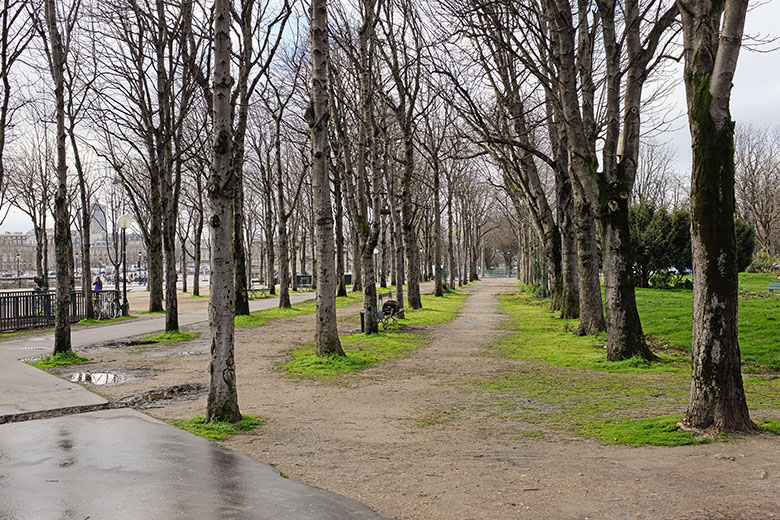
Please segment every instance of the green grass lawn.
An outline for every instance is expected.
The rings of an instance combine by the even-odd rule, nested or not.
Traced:
[[[456,317],[465,300],[467,292],[451,292],[440,298],[430,295],[422,295],[423,309],[405,311],[405,318],[383,330],[380,323],[380,332],[376,334],[341,334],[340,338],[346,356],[316,356],[313,344],[303,345],[293,350],[291,360],[283,364],[283,368],[290,376],[314,379],[333,379],[342,374],[359,371],[384,361],[403,357],[415,349],[427,344],[429,340],[421,327],[438,325],[450,321]],[[411,326],[416,326],[415,330],[410,330]]]
[[[692,291],[637,290],[639,310],[645,332],[655,337],[659,344],[677,347],[658,350],[661,361],[649,364],[637,359],[616,363],[606,362],[604,346],[607,336],[577,337],[572,335],[577,320],[559,320],[549,309],[549,300],[537,298],[524,291],[500,297],[501,310],[511,318],[508,326],[512,332],[497,348],[508,356],[522,361],[514,372],[496,380],[474,381],[480,386],[499,395],[501,412],[506,418],[568,432],[595,437],[606,442],[635,446],[647,444],[664,446],[708,442],[679,429],[676,424],[682,417],[687,403],[690,381],[690,362],[687,356],[691,340]],[[761,372],[746,374],[744,380],[749,405],[754,418],[777,417],[780,406],[780,376],[772,373],[780,364],[780,343],[772,330],[773,317],[780,317],[780,301],[754,297],[740,300],[740,337],[743,359],[751,363],[750,370]],[[780,426],[774,421],[758,421],[769,432]],[[749,275],[746,281],[754,287],[766,282]],[[526,400],[519,407],[517,396]]]
[[[740,286],[759,296],[742,297],[739,301],[739,340],[743,363],[747,363],[751,370],[780,370],[780,297],[768,297],[768,291],[762,289],[771,281],[777,280],[774,274],[752,273],[740,273]],[[692,338],[692,290],[669,290],[637,289],[636,293],[638,309],[645,334],[655,337],[670,345],[686,350],[690,350]]]
[[[271,320],[307,314],[311,314],[315,312],[315,299],[309,299],[298,303],[293,304],[291,308],[281,308],[277,307],[253,312],[249,315],[240,315],[235,317],[235,326],[238,327],[262,326]],[[338,297],[336,301],[336,308],[342,308],[354,304],[362,302],[362,293],[350,293],[345,297]]]

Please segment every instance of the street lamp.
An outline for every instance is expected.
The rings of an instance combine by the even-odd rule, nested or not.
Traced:
[[[18,287],[21,288],[21,276],[20,261],[20,257],[21,255],[19,250],[16,255],[17,278],[18,282]]]
[[[117,221],[117,225],[121,230],[122,259],[123,267],[123,293],[122,316],[128,316],[129,307],[127,297],[127,270],[126,247],[126,229],[132,225],[133,220],[131,216],[127,215],[121,215]]]

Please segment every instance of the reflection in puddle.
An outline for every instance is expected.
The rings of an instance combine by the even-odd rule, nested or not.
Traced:
[[[68,379],[72,382],[83,383],[90,383],[96,385],[108,385],[122,382],[122,379],[120,375],[109,373],[98,373],[82,372],[80,373],[71,374]]]

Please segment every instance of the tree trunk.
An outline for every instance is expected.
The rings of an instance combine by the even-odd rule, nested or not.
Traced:
[[[340,176],[337,172],[332,176],[334,188],[335,221],[336,268],[337,272],[337,297],[343,297],[347,296],[346,283],[345,284],[344,241],[343,221],[344,215],[344,208]]]
[[[608,340],[607,347],[607,361],[617,361],[637,357],[652,361],[655,357],[645,341],[636,305],[635,294],[635,286],[633,277],[630,235],[628,224],[628,198],[622,198],[615,209],[608,216],[600,218],[603,246],[605,250],[603,271]]]
[[[389,249],[388,240],[388,224],[385,218],[382,225],[380,255],[381,259],[381,271],[379,284],[381,288],[387,288],[388,258],[388,253]]]
[[[64,92],[64,67],[66,58],[57,26],[55,0],[45,0],[45,14],[51,50],[51,72],[55,88],[57,140],[57,188],[55,196],[55,250],[57,281],[55,315],[54,355],[71,351],[70,306],[70,289],[72,277],[71,263],[72,249],[70,230],[70,219],[68,208],[65,115]]]
[[[71,118],[70,120],[69,135],[78,177],[79,189],[79,194],[81,206],[81,226],[82,230],[81,237],[82,273],[81,279],[82,289],[84,295],[85,311],[85,317],[88,319],[94,319],[95,315],[92,298],[91,271],[91,214],[89,197],[87,191],[87,181],[82,166],[77,144],[75,132],[75,121]]]
[[[573,221],[574,217],[574,204],[571,184],[566,172],[556,168],[555,175],[556,182],[557,222],[561,238],[561,308],[561,319],[574,319],[580,317],[579,302],[579,282],[577,264],[577,245]]]
[[[606,329],[599,276],[599,259],[597,247],[595,224],[592,211],[583,194],[575,193],[574,202],[574,225],[577,244],[577,266],[578,270],[580,323],[574,334],[581,336],[589,335],[595,335]]]
[[[698,0],[679,0],[678,5],[681,13],[685,51],[685,77],[690,131],[693,142],[693,163],[691,187],[691,229],[694,284],[691,393],[684,423],[696,429],[714,429],[726,431],[754,431],[758,428],[750,419],[743,386],[737,322],[738,286],[734,221],[735,196],[734,187],[734,127],[729,111],[732,82],[742,38],[748,0],[729,0],[715,3]]]
[[[328,138],[328,122],[329,118],[327,69],[328,43],[327,0],[311,0],[311,57],[312,71],[311,100],[306,113],[307,122],[311,131],[312,151],[311,171],[317,251],[317,275],[315,349],[318,356],[334,354],[341,356],[345,355],[338,336],[335,300],[337,285],[335,263],[335,247],[333,235],[334,228],[329,177],[330,150]]]
[[[422,308],[419,283],[420,277],[420,259],[417,241],[417,234],[414,227],[414,212],[411,197],[411,182],[414,166],[414,147],[411,132],[409,129],[405,138],[404,180],[401,197],[403,238],[408,262],[408,294],[407,298],[411,309],[418,309]]]
[[[180,266],[183,278],[182,283],[182,293],[188,293],[187,272],[187,264],[186,235],[180,234],[180,247],[181,251],[180,260]]]
[[[264,274],[264,280],[266,285],[269,289],[269,294],[276,295],[275,285],[274,268],[275,263],[274,226],[271,211],[272,203],[270,193],[270,185],[266,192],[266,202],[265,225],[266,239],[267,265]]]
[[[352,292],[360,292],[364,289],[362,288],[363,278],[361,264],[359,235],[356,229],[357,226],[353,223],[350,235],[352,248],[352,281],[353,285]]]
[[[213,147],[212,170],[207,189],[209,194],[211,214],[209,219],[211,242],[211,266],[209,310],[211,338],[210,384],[206,416],[206,421],[217,420],[236,422],[242,419],[238,404],[234,356],[234,314],[233,209],[234,185],[231,173],[232,167],[232,126],[230,100],[232,78],[230,74],[231,43],[230,39],[231,3],[227,0],[215,0],[214,11],[214,50],[215,56],[213,78],[214,89],[212,118],[213,124]]]
[[[442,245],[441,234],[442,236],[441,223],[440,180],[440,174],[437,167],[434,170],[434,188],[433,192],[434,200],[434,247],[435,251],[434,256],[435,296],[442,297],[444,293],[444,282],[442,272]]]

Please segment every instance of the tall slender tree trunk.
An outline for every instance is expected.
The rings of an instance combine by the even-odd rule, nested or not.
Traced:
[[[230,101],[232,78],[230,74],[231,38],[231,2],[227,0],[215,0],[214,11],[214,89],[212,113],[213,129],[213,144],[212,168],[207,190],[209,194],[211,215],[209,219],[211,242],[211,266],[209,310],[211,338],[210,384],[207,407],[206,421],[217,420],[236,422],[242,418],[238,405],[234,353],[234,312],[233,211],[234,183],[232,177],[232,123]]]
[[[403,235],[405,249],[408,262],[408,298],[410,309],[422,309],[422,304],[420,292],[420,258],[417,241],[417,235],[414,225],[414,211],[411,198],[411,187],[414,168],[414,147],[412,131],[410,128],[404,130],[405,151],[404,156],[404,171],[401,198]]]
[[[714,429],[726,431],[754,431],[758,429],[750,419],[742,380],[737,318],[738,302],[738,285],[734,220],[735,199],[734,124],[730,116],[730,97],[733,77],[741,44],[748,0],[727,0],[723,2],[709,2],[698,0],[679,0],[685,47],[685,78],[690,132],[693,140],[693,163],[691,187],[691,225],[694,284],[691,393],[684,423],[696,429]]]
[[[360,256],[360,248],[359,235],[356,230],[356,226],[354,223],[350,234],[352,250],[352,281],[353,285],[352,292],[361,292],[363,289],[362,282],[363,284],[362,266]]]
[[[575,194],[574,203],[574,226],[577,245],[577,267],[578,271],[580,323],[574,334],[579,336],[594,335],[606,329],[599,276],[599,258],[598,254],[595,224],[592,211],[583,194]]]
[[[434,171],[434,242],[435,254],[434,252],[435,274],[435,296],[442,297],[444,292],[444,283],[442,271],[442,241],[441,218],[440,183],[440,174],[437,167]]]
[[[180,248],[181,252],[180,257],[180,267],[182,275],[182,293],[188,293],[187,270],[187,259],[186,240],[187,238],[185,234],[180,234]]]
[[[455,260],[453,236],[453,210],[452,212],[453,195],[451,187],[451,181],[448,181],[447,209],[448,217],[448,265],[450,273],[449,274],[449,285],[450,289],[455,289]]]
[[[266,201],[265,226],[266,241],[267,263],[264,276],[265,283],[269,289],[269,294],[274,295],[276,294],[274,275],[275,255],[274,232],[274,225],[271,210],[272,204],[270,192],[271,188],[267,187],[265,199]]]
[[[340,175],[337,172],[332,176],[334,188],[335,220],[335,234],[336,256],[337,284],[337,297],[343,297],[347,296],[345,279],[344,246],[344,233],[343,229],[344,207]]]
[[[328,103],[328,79],[327,75],[328,37],[327,6],[326,0],[311,0],[311,58],[312,70],[311,101],[306,113],[306,118],[311,132],[312,150],[312,189],[314,201],[314,213],[317,249],[317,273],[315,349],[318,356],[333,354],[343,356],[344,352],[341,346],[338,334],[335,303],[337,284],[335,262],[335,247],[333,235],[334,229],[329,172],[330,156],[330,148],[328,138],[328,122],[330,114]]]
[[[87,189],[87,180],[82,165],[75,133],[75,122],[71,117],[68,132],[79,182],[79,194],[81,206],[81,226],[82,230],[81,239],[82,273],[81,280],[82,290],[84,295],[85,311],[85,315],[87,319],[94,319],[95,316],[92,298],[91,271],[91,206]]]
[[[57,280],[55,315],[54,355],[71,351],[70,307],[70,289],[72,281],[71,259],[73,255],[70,231],[70,219],[68,207],[65,116],[64,85],[64,67],[66,57],[57,25],[55,0],[46,0],[45,13],[51,52],[51,70],[54,88],[56,108],[57,146],[57,189],[55,195],[55,249]]]

